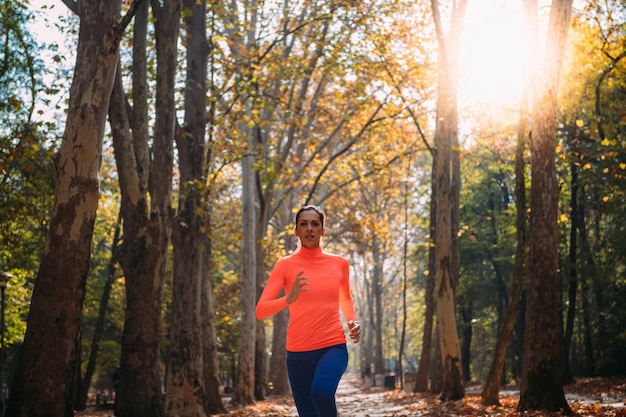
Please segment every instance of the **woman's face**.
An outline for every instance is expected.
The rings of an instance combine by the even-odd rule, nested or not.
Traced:
[[[311,249],[317,249],[320,245],[320,238],[325,234],[325,229],[322,225],[319,213],[313,210],[306,210],[300,213],[295,229],[295,233],[304,248]]]

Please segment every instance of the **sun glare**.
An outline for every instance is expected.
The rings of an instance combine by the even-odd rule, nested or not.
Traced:
[[[508,106],[519,104],[526,65],[526,38],[524,30],[524,16],[521,1],[493,0],[477,0],[468,2],[461,46],[460,57],[459,99],[462,105],[482,104]]]

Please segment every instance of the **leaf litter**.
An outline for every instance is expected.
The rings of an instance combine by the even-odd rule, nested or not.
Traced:
[[[501,406],[483,406],[481,402],[480,386],[472,383],[466,387],[466,398],[456,401],[441,401],[435,393],[409,393],[399,389],[392,390],[364,385],[357,376],[346,375],[340,384],[337,394],[337,403],[340,417],[419,417],[423,416],[440,417],[474,416],[487,417],[558,417],[566,415],[561,412],[546,413],[542,411],[516,412],[520,393],[515,386],[502,388],[500,395]],[[595,417],[626,417],[626,378],[582,378],[573,383],[564,387],[568,404],[577,415]],[[231,406],[227,397],[223,400],[228,412],[215,417],[298,417],[293,401],[292,396],[272,396],[267,399],[245,407]],[[112,416],[111,410],[103,411],[88,410],[74,414],[78,417],[107,417]]]

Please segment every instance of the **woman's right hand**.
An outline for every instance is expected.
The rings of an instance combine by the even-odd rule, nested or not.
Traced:
[[[357,343],[360,341],[361,333],[361,327],[359,322],[355,320],[352,320],[348,322],[349,330],[349,337],[354,341],[352,342]]]
[[[290,304],[294,302],[298,299],[300,292],[308,292],[308,282],[306,276],[303,275],[304,271],[300,271],[297,275],[294,283],[290,292],[286,298],[287,303]]]

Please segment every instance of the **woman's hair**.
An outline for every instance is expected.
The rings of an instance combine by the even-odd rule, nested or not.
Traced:
[[[298,210],[295,217],[295,221],[296,227],[297,227],[299,219],[301,213],[305,211],[314,211],[319,215],[322,227],[324,227],[325,220],[326,216],[324,212],[319,206],[313,205],[306,205]]]

